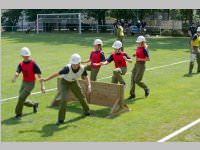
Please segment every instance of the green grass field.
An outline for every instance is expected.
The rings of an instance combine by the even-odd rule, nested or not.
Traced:
[[[30,95],[29,99],[40,102],[38,114],[33,114],[31,109],[24,107],[24,117],[20,120],[13,119],[14,115],[14,110],[17,99],[12,99],[2,103],[2,142],[25,141],[45,142],[48,141],[62,142],[75,141],[99,141],[116,142],[133,141],[138,142],[151,141],[155,142],[166,136],[189,123],[199,118],[200,110],[199,87],[200,79],[200,75],[195,74],[191,77],[184,76],[188,71],[188,62],[181,63],[146,71],[144,80],[151,89],[151,95],[145,100],[143,90],[137,87],[137,97],[136,101],[126,100],[129,95],[130,79],[130,73],[124,76],[128,86],[125,91],[125,101],[131,109],[133,110],[111,119],[105,117],[110,110],[109,108],[92,105],[90,107],[94,115],[90,117],[82,117],[82,110],[79,103],[69,103],[67,107],[66,123],[58,127],[54,125],[57,119],[58,109],[49,108],[50,103],[57,91],[52,91],[45,94]],[[2,33],[2,93],[3,99],[19,95],[18,92],[21,82],[21,75],[15,84],[11,84],[11,80],[18,64],[21,60],[19,53],[21,47],[26,46],[30,48],[32,52],[32,57],[40,66],[45,77],[56,71],[60,70],[68,61],[71,53],[80,53],[83,59],[87,59],[92,49],[92,43],[95,38],[100,38],[104,41],[104,45],[103,49],[107,57],[113,51],[112,44],[115,39],[113,35],[105,34],[85,34],[81,35],[75,34],[30,34]],[[157,38],[148,38],[149,49],[151,57],[151,61],[147,63],[147,68],[157,67],[187,60],[189,57],[188,38],[179,38],[165,37]],[[170,140],[171,141],[200,141],[200,133],[199,135],[200,126],[198,125]],[[135,43],[136,37],[125,37],[125,51],[131,56],[136,48]],[[113,64],[109,64],[101,69],[98,78],[102,78],[112,75]],[[46,89],[56,88],[56,79],[46,82]],[[128,65],[128,72],[130,72],[135,63]],[[40,91],[38,82],[33,92]],[[110,82],[112,79],[105,79],[100,82]]]

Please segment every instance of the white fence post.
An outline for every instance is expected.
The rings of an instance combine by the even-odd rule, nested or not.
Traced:
[[[37,16],[37,20],[36,24],[37,28],[36,26],[37,30],[37,34],[39,34],[39,26],[38,17],[38,13]]]
[[[99,28],[98,23],[96,29],[97,27],[97,33],[99,33]]]
[[[79,34],[82,34],[81,28],[82,30],[81,23],[81,13],[79,13]]]

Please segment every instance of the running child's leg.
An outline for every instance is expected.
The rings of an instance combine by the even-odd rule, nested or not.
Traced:
[[[191,54],[189,68],[189,74],[192,74],[192,71],[194,66],[194,62],[196,59],[196,54],[192,53]]]
[[[61,98],[59,111],[58,116],[58,121],[64,121],[65,120],[66,110],[66,104],[67,96],[67,92],[69,89],[70,83],[66,81],[63,79],[61,79]]]
[[[97,79],[97,77],[99,70],[98,68],[92,68],[91,66],[91,70],[90,79],[92,81],[96,81]]]
[[[72,82],[70,88],[71,86],[71,89],[75,96],[79,99],[80,103],[82,106],[84,113],[87,114],[89,113],[89,107],[86,99],[84,95],[83,94],[82,90],[78,82],[79,81],[74,81],[76,82]]]
[[[131,85],[130,92],[130,96],[135,96],[135,83],[136,85],[134,78],[135,80],[136,69],[135,67],[132,71],[131,80]]]
[[[200,53],[198,51],[197,56],[197,63],[198,65],[197,69],[197,73],[200,73]]]
[[[22,115],[23,105],[25,105],[29,107],[33,107],[34,105],[34,103],[30,101],[26,102],[25,102],[27,98],[30,94],[34,87],[34,81],[33,83],[23,82],[19,92],[19,96],[17,105],[16,106],[15,111],[16,115]]]
[[[124,84],[125,86],[125,82],[123,78],[122,79],[122,74],[125,74],[126,73],[126,69],[118,68],[114,69],[113,72],[114,80],[115,78],[118,84],[119,81],[120,84]],[[122,70],[123,70],[123,71],[122,72]]]
[[[134,79],[136,84],[145,90],[148,89],[147,85],[143,82],[142,81],[145,70],[145,66],[143,65],[138,65],[137,73],[136,74],[135,79]]]

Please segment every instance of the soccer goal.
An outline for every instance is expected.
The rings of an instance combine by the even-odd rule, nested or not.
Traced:
[[[41,32],[58,32],[77,31],[80,35],[81,33],[81,20],[82,18],[81,13],[55,13],[51,14],[37,14],[37,33],[39,34]]]

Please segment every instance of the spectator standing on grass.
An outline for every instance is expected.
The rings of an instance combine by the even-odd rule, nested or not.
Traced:
[[[194,61],[196,60],[198,65],[197,69],[197,73],[200,73],[200,51],[199,47],[200,39],[200,27],[198,27],[197,32],[198,33],[194,34],[191,40],[191,53],[190,62],[189,69],[189,73],[190,77],[192,75],[192,71],[194,66]]]
[[[122,20],[120,22],[122,27],[124,28],[125,27],[125,23],[124,19],[120,19]]]
[[[134,25],[132,20],[131,18],[128,24],[129,28],[130,27]]]
[[[117,40],[121,41],[122,45],[122,47],[120,48],[123,52],[124,48],[124,44],[123,42],[124,34],[124,29],[121,25],[120,22],[118,22],[117,27]]]
[[[141,33],[141,23],[139,19],[136,24],[137,28],[137,32],[140,33]]]
[[[197,32],[197,28],[195,24],[196,23],[191,23],[193,24],[189,27],[189,31],[188,31],[190,36],[193,37]]]
[[[128,22],[127,20],[127,35],[131,35],[131,31],[133,23],[131,18]]]
[[[29,34],[31,31],[31,27],[32,26],[28,25],[26,33]]]
[[[142,20],[141,24],[142,30],[142,32],[145,33],[146,29],[146,27],[147,23],[143,20]]]
[[[113,25],[114,31],[114,35],[117,36],[117,19],[115,19]]]
[[[125,23],[124,32],[126,35],[129,35],[130,31],[128,21],[126,19]]]

